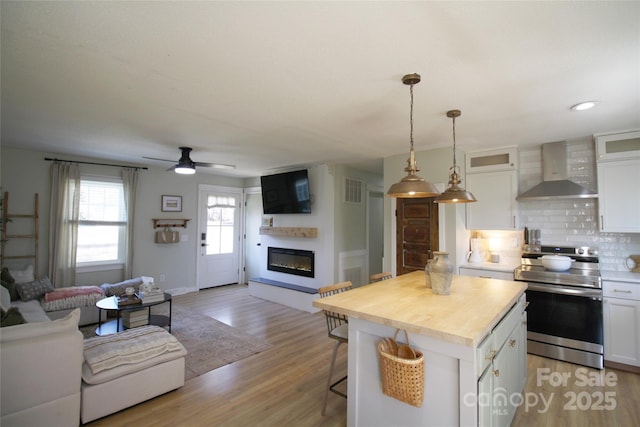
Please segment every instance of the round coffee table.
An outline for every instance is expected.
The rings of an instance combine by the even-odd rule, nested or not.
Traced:
[[[98,326],[96,330],[96,335],[102,336],[116,333],[125,330],[121,316],[121,312],[126,311],[135,311],[146,308],[148,313],[148,324],[164,327],[168,327],[168,331],[171,332],[172,295],[165,292],[163,300],[146,303],[134,304],[129,304],[125,306],[119,306],[117,297],[113,296],[102,299],[97,302],[96,306],[99,310],[99,318]],[[169,302],[169,315],[151,314],[151,307]],[[111,310],[116,312],[116,319],[102,323],[102,311],[107,311]]]

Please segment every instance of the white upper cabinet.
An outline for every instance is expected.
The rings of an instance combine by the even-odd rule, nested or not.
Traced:
[[[512,230],[518,228],[516,198],[518,193],[517,160],[517,151],[515,147],[509,147],[502,149],[466,153],[466,182],[462,185],[475,196],[478,201],[466,204],[466,229],[494,230]]]
[[[495,171],[513,170],[517,170],[517,147],[504,147],[506,148],[498,149],[486,150],[471,152],[466,154],[466,174],[471,174]]]
[[[613,161],[634,158],[640,158],[640,130],[631,131],[608,134],[598,134],[594,135],[596,144],[597,162],[606,161]]]
[[[640,130],[620,133],[595,135],[597,155],[597,162],[600,230],[606,232],[623,232],[640,233]]]

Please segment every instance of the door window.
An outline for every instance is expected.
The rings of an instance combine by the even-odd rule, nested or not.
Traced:
[[[229,195],[224,196],[214,195],[209,195],[207,201],[207,222],[206,226],[207,230],[206,255],[230,254],[234,252],[234,245],[235,215],[237,207],[237,197]]]

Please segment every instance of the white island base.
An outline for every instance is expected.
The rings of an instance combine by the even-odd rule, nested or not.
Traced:
[[[513,418],[517,404],[517,397],[521,395],[526,379],[526,342],[525,283],[511,281],[454,275],[449,296],[436,295],[424,283],[424,272],[417,271],[313,301],[315,307],[344,314],[349,317],[348,361],[348,412],[347,419],[349,427],[434,426],[508,426]],[[413,406],[383,394],[377,345],[384,337],[394,337],[397,328],[407,330],[410,346],[424,354],[424,400],[420,407]],[[404,333],[399,333],[398,341],[404,340]]]
[[[386,427],[395,426],[478,426],[475,400],[478,383],[474,361],[476,352],[474,348],[447,342],[409,332],[409,339],[411,347],[423,352],[425,360],[425,377],[424,400],[421,407],[415,407],[383,394],[377,350],[377,344],[382,337],[394,337],[395,329],[389,327],[359,319],[349,319],[348,375],[348,426]],[[469,395],[470,405],[464,403],[464,395]],[[398,341],[404,341],[404,333],[398,335]]]

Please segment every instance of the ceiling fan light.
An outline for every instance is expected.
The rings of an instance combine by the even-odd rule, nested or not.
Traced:
[[[188,175],[195,174],[195,166],[185,165],[177,165],[174,169],[176,173],[181,174]]]

